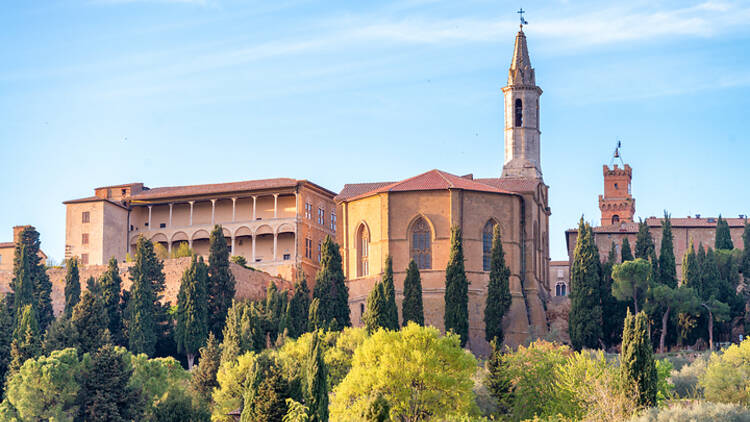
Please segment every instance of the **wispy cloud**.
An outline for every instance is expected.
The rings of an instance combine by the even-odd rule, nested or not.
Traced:
[[[213,6],[218,5],[218,0],[90,0],[91,3],[98,4],[116,4],[139,3],[164,3],[185,4],[203,6]]]

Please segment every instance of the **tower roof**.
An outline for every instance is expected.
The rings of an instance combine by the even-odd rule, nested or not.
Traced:
[[[519,30],[515,40],[514,51],[509,72],[508,85],[525,85],[536,86],[535,79],[534,69],[532,68],[528,52],[526,37],[523,31]]]

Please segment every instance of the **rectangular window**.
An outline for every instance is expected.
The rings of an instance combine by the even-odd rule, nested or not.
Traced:
[[[333,211],[332,210],[330,219],[331,219],[330,223],[330,227],[333,232],[336,232],[337,222],[335,211]]]
[[[159,226],[161,228],[166,228],[166,223],[160,223]]]
[[[89,261],[89,255],[87,254],[81,254],[81,263],[84,265],[88,265]]]
[[[82,223],[89,223],[90,221],[90,212],[86,211],[84,212],[82,212]]]
[[[81,243],[84,245],[88,245],[89,243],[89,234],[87,233],[83,233],[82,235],[82,239]]]
[[[318,262],[321,262],[322,260],[322,241],[319,241],[318,244],[318,257],[317,255]]]
[[[312,204],[308,202],[306,202],[305,205],[305,218],[310,219],[311,219],[312,213]]]
[[[283,260],[290,260],[291,256],[290,254],[283,254]]]
[[[323,225],[325,224],[324,210],[323,208],[319,208],[318,211],[318,224]]]
[[[309,259],[312,259],[312,240],[308,238],[306,238],[305,241],[305,257]]]

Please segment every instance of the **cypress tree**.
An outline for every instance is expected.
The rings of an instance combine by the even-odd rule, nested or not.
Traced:
[[[91,291],[86,291],[82,296],[80,301],[73,310],[71,322],[75,326],[78,336],[81,353],[95,352],[103,345],[110,342],[108,327],[109,323],[107,313],[102,298],[94,295]]]
[[[398,313],[395,295],[395,289],[393,275],[392,260],[391,256],[387,256],[385,262],[385,268],[382,280],[386,303],[385,313],[387,317],[387,325],[383,327],[392,330],[398,330],[399,326],[398,319]]]
[[[49,354],[56,350],[60,350],[71,347],[76,348],[80,348],[78,332],[76,327],[71,320],[63,315],[61,315],[48,327],[46,332],[44,335],[43,345],[44,353]]]
[[[504,338],[504,334],[502,325],[504,316],[511,307],[512,297],[509,288],[510,269],[506,266],[499,225],[496,224],[493,229],[493,235],[490,262],[490,271],[484,316],[485,328],[485,337],[488,342],[494,341],[498,344],[502,344]]]
[[[744,226],[743,235],[743,250],[740,265],[740,271],[742,272],[744,280],[746,284],[750,284],[750,223],[746,222]]]
[[[193,256],[190,267],[186,269],[182,277],[178,296],[175,334],[178,351],[186,353],[188,362],[188,369],[192,370],[195,355],[205,343],[209,331],[208,322],[208,312],[207,289],[208,269],[201,258]]]
[[[621,362],[621,369],[623,377],[635,386],[639,405],[650,407],[656,405],[657,381],[657,375],[653,352],[647,329],[648,319],[645,313],[641,312],[634,316],[627,310],[622,337]]]
[[[635,258],[640,258],[648,260],[651,254],[655,250],[655,246],[647,224],[642,219],[639,222],[635,248]]]
[[[113,257],[109,260],[107,269],[101,277],[99,284],[101,287],[101,294],[108,317],[110,335],[114,344],[121,345],[125,344],[123,329],[122,300],[122,281],[119,272],[118,264],[116,259]]]
[[[695,249],[693,239],[691,238],[688,249],[683,256],[682,267],[683,276],[682,281],[682,286],[691,287],[697,292],[700,290],[700,268],[698,264],[698,260]]]
[[[329,418],[328,409],[328,396],[327,383],[328,371],[323,356],[323,347],[316,331],[313,335],[307,358],[305,374],[304,391],[305,401],[308,407],[310,417],[308,422],[327,422]]]
[[[33,358],[41,354],[42,350],[40,338],[40,331],[34,309],[32,305],[25,305],[21,311],[18,320],[11,345],[10,361],[10,371],[14,372],[18,371],[26,360]]]
[[[15,308],[19,313],[27,303],[33,305],[39,328],[43,332],[54,319],[51,296],[52,285],[47,274],[45,265],[41,262],[39,233],[29,225],[20,232],[14,255],[14,278],[11,286],[14,293],[20,293],[21,297],[15,300]]]
[[[310,294],[304,273],[300,272],[300,276],[294,286],[294,292],[287,307],[287,323],[288,335],[292,338],[296,338],[307,331],[307,325],[310,303]]]
[[[391,322],[388,313],[388,305],[385,293],[384,284],[381,282],[377,282],[367,297],[366,310],[364,314],[363,319],[366,328],[369,334],[372,334],[380,328],[391,329],[390,324]]]
[[[662,236],[660,252],[658,263],[659,273],[658,283],[659,282],[673,289],[677,287],[677,282],[675,258],[673,244],[673,236],[671,228],[671,222],[670,215],[665,211],[663,220],[662,221]]]
[[[286,313],[288,302],[288,296],[286,291],[280,293],[273,280],[267,287],[266,293],[264,330],[268,333],[271,343],[275,343],[279,335],[284,333],[287,325]]]
[[[407,325],[410,320],[424,327],[424,320],[423,303],[421,279],[418,267],[413,258],[408,264],[406,277],[404,283],[404,298],[402,304],[402,312],[403,326]]]
[[[454,225],[451,230],[451,249],[448,263],[446,268],[445,295],[445,305],[444,320],[446,332],[451,331],[460,336],[462,348],[467,344],[469,332],[468,311],[468,282],[465,272],[461,229]]]
[[[731,238],[730,229],[727,221],[719,215],[716,226],[715,245],[715,250],[731,250],[734,248],[733,243]]]
[[[9,296],[6,294],[0,303],[0,396],[3,396],[3,380],[5,380],[11,361],[11,343],[13,339],[14,323],[13,306]]]
[[[318,318],[325,327],[333,329],[332,322],[336,319],[336,329],[351,326],[350,311],[348,301],[349,295],[342,267],[342,260],[338,245],[332,240],[330,236],[326,236],[321,248],[321,265],[316,277],[316,283],[314,289],[314,297],[319,300]]]
[[[612,276],[613,268],[617,263],[617,256],[614,240],[609,252],[607,261],[602,264],[601,283],[601,287],[600,291],[601,299],[602,314],[608,316],[602,320],[602,332],[603,338],[607,346],[614,346],[620,342],[622,331],[622,326],[627,306],[627,302],[618,300],[613,294],[612,287],[614,281]]]
[[[278,364],[271,358],[262,355],[255,361],[251,383],[245,395],[243,409],[240,422],[270,422],[281,421],[287,411],[286,399],[289,395],[289,384],[283,376]]]
[[[229,262],[230,252],[221,226],[216,224],[210,236],[210,242],[208,264],[208,312],[209,318],[208,322],[210,331],[214,333],[217,337],[221,338],[222,332],[228,309],[231,307],[235,292],[235,279],[233,274],[230,269]]]
[[[631,249],[629,241],[627,237],[625,237],[622,242],[621,253],[621,262],[625,262],[634,259]]]
[[[572,346],[578,350],[585,348],[596,348],[602,335],[602,309],[601,305],[599,256],[594,244],[593,232],[589,224],[581,218],[579,223],[578,234],[571,270],[571,285],[570,292],[571,308],[569,312],[569,330]]]
[[[209,332],[207,341],[205,346],[201,347],[200,352],[200,358],[197,367],[192,373],[191,384],[193,388],[206,403],[211,403],[213,389],[219,386],[217,379],[217,375],[221,360],[221,352],[218,341],[211,331]]]
[[[319,329],[325,329],[325,322],[321,320],[321,317],[319,309],[320,307],[320,300],[317,298],[313,298],[309,308],[307,332],[317,331]]]
[[[12,297],[14,301],[13,308],[16,312],[16,320],[20,320],[20,315],[24,308],[28,305],[34,306],[34,282],[32,277],[33,273],[28,247],[22,243],[16,244],[14,263],[14,275],[11,286],[13,292]]]
[[[141,419],[144,401],[140,389],[130,384],[130,380],[133,370],[124,350],[118,350],[111,344],[105,344],[94,353],[84,358],[82,374],[80,380],[81,388],[79,395],[81,400],[80,413],[81,420],[92,421],[112,421],[123,422]]]
[[[134,264],[130,269],[130,276],[132,283],[128,305],[128,326],[129,350],[135,354],[144,353],[149,356],[153,356],[157,340],[157,318],[155,304],[158,299],[158,294],[155,288],[158,284],[158,273],[163,280],[162,265],[154,253],[153,244],[142,236],[138,236]]]
[[[69,318],[72,315],[73,309],[80,300],[81,291],[79,269],[78,261],[77,257],[73,257],[67,261],[67,270],[65,278],[65,289],[64,287],[65,302],[64,315]]]

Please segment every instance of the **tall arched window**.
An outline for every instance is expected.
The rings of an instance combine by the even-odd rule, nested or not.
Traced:
[[[360,277],[369,275],[369,232],[367,228],[364,224],[361,224],[357,232],[356,238],[357,258],[357,276]]]
[[[515,100],[515,127],[521,127],[523,123],[523,109],[522,100],[519,98]]]
[[[493,233],[495,225],[494,221],[490,220],[485,224],[482,235],[483,255],[483,271],[490,271],[491,267],[491,257],[493,238]]]
[[[612,216],[611,221],[612,224],[616,224],[619,223],[620,220],[619,215],[616,214]]]
[[[567,294],[567,285],[565,282],[559,281],[556,283],[555,290],[556,296],[566,296]]]
[[[421,217],[412,225],[411,236],[410,254],[419,269],[431,269],[431,231],[426,221]]]

